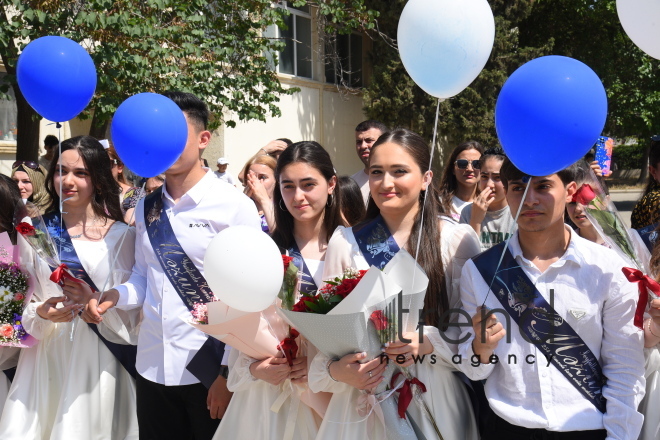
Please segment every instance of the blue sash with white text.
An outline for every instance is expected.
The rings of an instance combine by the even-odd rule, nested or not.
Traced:
[[[69,234],[66,228],[60,228],[61,222],[61,218],[59,213],[45,214],[43,218],[49,233],[57,243],[57,247],[60,253],[60,262],[66,264],[70,272],[77,278],[85,282],[95,291],[99,290],[82,265],[74,247]],[[104,338],[100,333],[96,324],[88,324],[89,328],[95,333],[112,354],[121,364],[134,379],[137,373],[135,365],[136,359],[137,347],[132,345],[124,345],[111,342]],[[55,271],[55,266],[50,268]]]
[[[162,186],[144,198],[144,216],[146,231],[154,252],[164,273],[187,308],[192,311],[197,303],[207,303],[213,301],[213,295],[207,281],[181,246],[173,230],[167,214],[162,205]],[[187,369],[209,389],[218,376],[221,368],[221,363],[224,352],[224,343],[212,337],[208,337],[206,341],[187,365]]]
[[[637,231],[650,252],[652,252],[655,245],[658,239],[658,233],[656,230],[658,226],[658,223],[650,225],[643,228],[637,229]]]
[[[293,264],[300,269],[300,274],[301,272],[299,290],[302,295],[308,295],[317,290],[319,290],[306,264],[304,259],[294,240],[292,247],[287,250],[289,256],[293,258]]]
[[[376,267],[382,270],[397,253],[400,249],[387,227],[382,217],[379,214],[376,218],[366,223],[353,228],[353,233],[359,248],[368,264]]]
[[[506,312],[511,316],[518,326],[524,338],[535,345],[582,395],[588,400],[603,414],[606,409],[606,400],[602,394],[602,388],[606,381],[597,358],[578,334],[553,308],[542,296],[507,249],[502,260],[499,271],[494,273],[506,242],[497,245],[473,258],[473,262],[487,284],[493,281],[491,290]]]

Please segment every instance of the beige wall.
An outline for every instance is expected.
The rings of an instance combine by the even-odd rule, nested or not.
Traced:
[[[298,86],[302,91],[289,96],[283,96],[279,104],[282,114],[280,118],[268,118],[267,122],[254,121],[246,122],[238,122],[235,128],[224,128],[215,132],[212,144],[204,155],[214,169],[218,157],[222,154],[229,162],[228,169],[235,177],[246,162],[262,147],[272,140],[279,138],[288,138],[295,142],[304,140],[317,141],[327,149],[339,174],[344,175],[352,174],[361,168],[361,163],[355,154],[354,143],[354,127],[366,118],[362,112],[363,103],[361,96],[352,96],[339,93],[336,87],[313,81],[308,81],[297,78],[285,78],[285,87]]]

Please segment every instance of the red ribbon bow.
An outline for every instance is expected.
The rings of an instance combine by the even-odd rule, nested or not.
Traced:
[[[62,263],[51,273],[50,280],[62,286],[65,279],[70,279],[77,282],[81,281],[71,275],[66,264]]]
[[[634,325],[643,330],[643,317],[648,301],[649,294],[647,290],[651,290],[656,296],[660,296],[660,285],[654,280],[640,271],[641,270],[625,267],[621,269],[629,282],[634,282],[638,283],[639,297],[634,319]]]
[[[297,358],[298,346],[295,340],[299,335],[298,331],[294,329],[290,329],[290,336],[282,340],[276,349],[283,351],[284,355],[288,362],[288,366],[293,366],[293,360]]]
[[[420,388],[422,392],[426,392],[426,387],[420,380],[415,377],[411,379],[405,379],[402,386],[396,391],[399,393],[398,404],[398,413],[401,419],[406,417],[406,411],[413,397],[412,385],[416,385]],[[397,372],[391,379],[390,387],[393,388],[396,386],[396,380],[398,376],[403,374],[401,372]]]

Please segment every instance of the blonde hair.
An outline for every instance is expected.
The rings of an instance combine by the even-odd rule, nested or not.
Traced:
[[[249,171],[250,166],[257,164],[269,166],[268,167],[272,170],[274,175],[277,165],[277,161],[273,157],[266,155],[258,155],[253,157],[245,164],[244,168],[243,181],[247,183],[247,178]]]

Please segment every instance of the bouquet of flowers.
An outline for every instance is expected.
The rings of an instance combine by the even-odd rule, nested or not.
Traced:
[[[30,293],[28,277],[19,267],[9,253],[13,248],[7,234],[0,234],[0,346],[29,347],[35,344],[36,340],[26,333],[22,325],[22,315],[24,308],[30,300]]]
[[[80,282],[68,269],[66,264],[61,263],[55,242],[49,231],[43,219],[36,209],[29,203],[23,206],[17,206],[14,216],[14,223],[16,230],[26,241],[39,257],[51,267],[56,268],[51,275],[50,280],[62,286],[66,278]]]
[[[383,272],[374,267],[365,272],[347,268],[342,275],[330,281],[315,294],[302,297],[291,311],[280,309],[279,313],[320,351],[330,358],[340,358],[350,353],[367,352],[367,361],[380,356],[383,338],[389,338],[400,324],[402,331],[413,331],[418,321],[419,313],[422,308],[428,279],[422,270],[408,253],[402,250],[390,261]],[[386,379],[368,397],[372,407],[367,417],[374,412],[384,425],[390,439],[416,439],[417,435],[412,424],[403,410],[404,419],[400,417],[397,404],[391,396],[405,385],[405,380],[392,380],[396,367],[389,363],[385,373]],[[393,302],[411,311],[406,322],[395,324]],[[410,278],[416,281],[414,286],[410,286]]]

